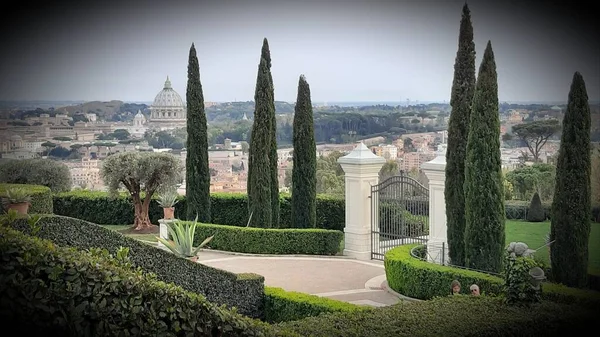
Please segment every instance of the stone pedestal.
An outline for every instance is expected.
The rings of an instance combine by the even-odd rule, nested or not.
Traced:
[[[361,260],[371,260],[371,204],[370,200],[371,186],[378,183],[379,176],[378,174],[385,162],[385,158],[374,155],[361,141],[352,152],[345,156],[338,159],[338,161],[345,173],[345,247],[343,251],[344,255]]]
[[[168,240],[168,224],[172,223],[176,220],[172,219],[167,220],[165,219],[159,219],[159,237],[164,238],[162,239]],[[162,244],[159,240],[158,245],[160,247],[166,247]]]
[[[445,199],[444,191],[445,187],[446,148],[446,144],[439,144],[438,149],[437,156],[431,161],[422,164],[421,167],[429,181],[429,224],[428,257],[429,261],[434,263],[445,264],[449,262],[448,255],[447,230],[446,222]]]

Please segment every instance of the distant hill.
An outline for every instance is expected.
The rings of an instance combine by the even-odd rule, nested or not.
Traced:
[[[119,100],[113,100],[108,102],[94,101],[87,102],[80,104],[61,107],[55,109],[56,112],[65,112],[70,116],[75,114],[90,113],[95,113],[100,120],[123,121],[132,120],[134,115],[140,110],[147,113],[148,107],[146,104],[136,103],[125,103]]]

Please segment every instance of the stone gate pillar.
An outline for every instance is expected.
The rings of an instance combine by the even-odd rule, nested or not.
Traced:
[[[371,186],[378,184],[379,173],[385,161],[385,158],[374,155],[361,141],[352,152],[345,156],[338,159],[338,161],[345,173],[345,246],[342,254],[361,260],[371,260],[371,199],[370,201]]]
[[[422,168],[429,181],[429,223],[428,256],[429,261],[435,263],[444,264],[449,262],[448,255],[448,249],[445,202],[445,194],[444,196],[445,182],[446,152],[446,144],[440,144],[438,147],[437,156],[432,160],[421,165]]]

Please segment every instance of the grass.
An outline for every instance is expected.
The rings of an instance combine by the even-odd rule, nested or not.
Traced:
[[[506,243],[514,242],[524,242],[532,249],[536,249],[545,244],[545,237],[550,231],[550,221],[537,223],[515,220],[506,220]],[[591,227],[591,231],[589,239],[589,265],[588,270],[595,274],[600,274],[600,223],[592,223]],[[548,264],[549,251],[547,247],[542,247],[535,255]]]
[[[154,242],[158,242],[159,241],[155,238],[159,234],[125,234],[126,236],[142,241]],[[102,227],[119,232],[120,231],[130,228],[133,225],[101,225]]]

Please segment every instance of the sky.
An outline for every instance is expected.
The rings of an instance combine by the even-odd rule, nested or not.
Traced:
[[[193,42],[197,51],[205,101],[252,101],[263,37],[269,40],[276,101],[296,101],[298,78],[303,73],[310,84],[313,102],[368,101],[449,101],[463,1],[447,0],[308,0],[128,1],[106,1],[52,2],[34,7],[18,2],[13,4],[21,7],[0,23],[4,38],[0,67],[0,100],[114,100],[148,102],[153,100],[169,75],[174,89],[185,99],[189,48]],[[599,27],[595,19],[575,16],[578,12],[546,2],[470,0],[478,67],[487,41],[491,40],[497,66],[500,101],[566,101],[574,72],[579,70],[585,79],[590,100],[600,100],[600,45],[592,33]]]

